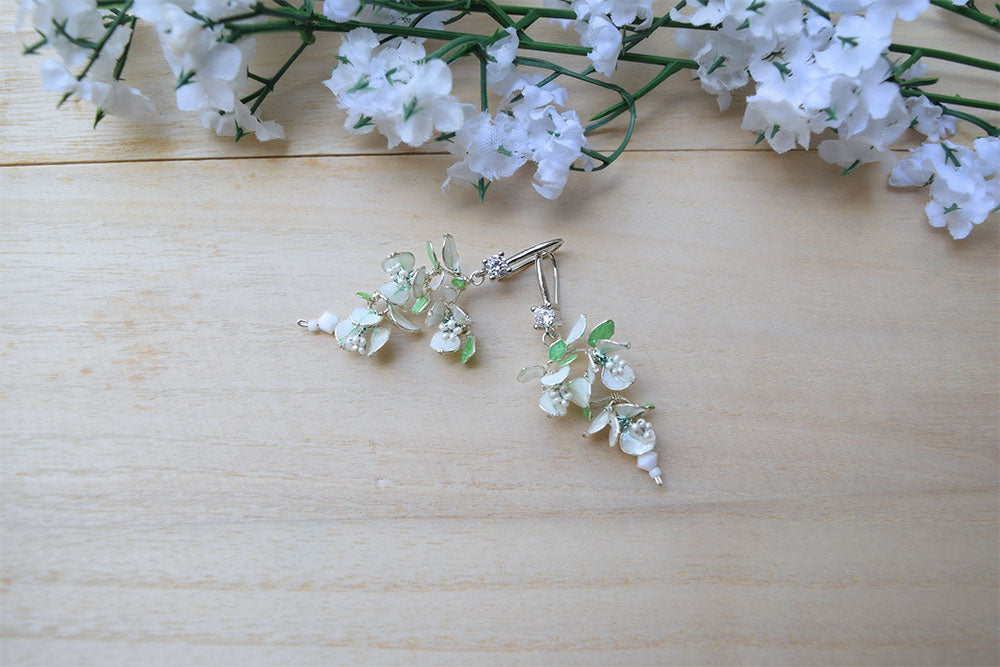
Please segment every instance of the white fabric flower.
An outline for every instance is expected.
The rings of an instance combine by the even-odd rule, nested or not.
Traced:
[[[947,142],[937,143],[926,143],[915,149],[894,168],[890,176],[890,184],[898,187],[930,185],[931,200],[925,208],[930,224],[936,227],[946,227],[955,239],[965,238],[974,226],[981,223],[1000,206],[1000,139],[993,137],[976,139],[972,149]]]
[[[150,100],[137,89],[130,87],[119,81],[113,80],[107,82],[90,80],[89,77],[79,81],[71,74],[61,62],[50,59],[42,63],[42,83],[44,88],[55,92],[73,94],[92,103],[108,115],[130,118],[134,120],[141,120],[152,114],[155,110]]]
[[[908,111],[913,120],[913,128],[927,136],[928,140],[932,142],[938,142],[956,131],[956,118],[943,115],[942,107],[932,103],[924,96],[907,98],[905,103]]]

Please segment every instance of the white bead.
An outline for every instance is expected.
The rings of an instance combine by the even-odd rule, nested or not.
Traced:
[[[657,452],[654,450],[641,455],[637,457],[637,464],[639,468],[646,471],[650,471],[654,469],[659,470],[656,466],[658,457]]]
[[[656,479],[656,478],[661,476],[663,474],[662,473],[659,467],[654,467],[653,469],[649,471],[649,474],[651,478]]]
[[[318,329],[318,325],[316,320],[312,319],[307,321],[307,327],[309,331],[315,331]]]
[[[333,334],[334,329],[339,320],[337,316],[327,311],[322,314],[316,322],[318,328],[329,334]]]

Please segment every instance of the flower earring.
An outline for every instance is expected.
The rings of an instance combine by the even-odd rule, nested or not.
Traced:
[[[655,432],[645,416],[656,408],[651,404],[639,404],[618,393],[632,385],[636,378],[635,372],[620,353],[631,348],[630,344],[611,340],[616,328],[612,320],[604,320],[591,329],[584,343],[583,336],[587,331],[587,317],[581,314],[565,337],[560,334],[561,319],[558,302],[558,265],[552,252],[541,252],[536,256],[535,263],[542,304],[531,309],[534,314],[534,328],[542,330],[542,342],[549,348],[546,363],[523,368],[516,377],[523,383],[539,382],[543,387],[538,402],[540,408],[551,417],[563,417],[569,412],[571,403],[579,407],[584,417],[591,421],[583,436],[589,437],[609,428],[609,446],[618,446],[624,453],[637,457],[637,463],[658,485],[662,485],[662,473],[657,464],[658,455],[654,449],[656,440]],[[543,268],[546,259],[551,263],[554,290],[550,295]],[[611,392],[601,396],[594,396],[594,386],[599,377],[601,385]]]
[[[637,458],[637,464],[659,485],[663,483],[655,449],[656,434],[645,417],[655,406],[635,403],[618,392],[627,389],[636,379],[635,371],[620,354],[631,346],[611,339],[616,329],[612,319],[596,324],[583,343],[583,336],[587,331],[587,318],[582,314],[564,338],[560,332],[559,281],[555,252],[562,244],[562,239],[553,239],[507,257],[503,251],[482,260],[482,268],[463,276],[454,237],[445,233],[439,257],[430,241],[425,244],[430,265],[416,268],[416,257],[410,252],[393,252],[381,265],[389,279],[372,292],[356,292],[366,305],[355,308],[344,321],[327,311],[317,319],[298,319],[298,326],[334,335],[340,347],[370,357],[386,344],[391,334],[385,320],[404,332],[419,333],[422,328],[408,318],[425,313],[425,327],[437,327],[428,344],[441,355],[461,351],[460,362],[464,364],[476,353],[476,339],[471,332],[473,321],[457,302],[468,287],[508,278],[534,265],[542,303],[531,308],[535,329],[542,330],[542,341],[548,349],[548,361],[522,369],[517,376],[522,383],[539,381],[543,388],[537,404],[549,417],[565,417],[573,403],[590,422],[584,436],[590,436],[609,428],[609,444]],[[593,389],[598,380],[610,393],[595,397]],[[545,275],[545,262],[551,264],[552,292]]]

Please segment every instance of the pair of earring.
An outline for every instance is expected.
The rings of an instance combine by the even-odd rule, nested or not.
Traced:
[[[417,267],[416,256],[409,252],[394,252],[381,265],[388,278],[375,291],[355,293],[365,302],[342,320],[329,311],[314,319],[298,319],[298,325],[311,331],[332,334],[340,347],[370,357],[389,341],[392,326],[408,333],[420,333],[423,329],[412,320],[422,315],[425,328],[436,328],[428,344],[439,354],[458,353],[463,365],[476,353],[477,340],[472,331],[473,320],[458,302],[468,288],[509,278],[534,265],[542,303],[531,308],[534,329],[539,330],[548,355],[544,362],[521,369],[516,378],[523,383],[541,383],[538,405],[549,417],[562,417],[570,412],[570,404],[577,406],[589,423],[583,436],[590,437],[607,428],[609,444],[636,458],[637,466],[662,486],[662,473],[657,464],[656,435],[646,416],[655,408],[651,403],[636,403],[620,393],[631,386],[636,378],[635,371],[622,355],[631,345],[613,340],[615,325],[611,319],[601,321],[589,330],[586,316],[580,315],[564,337],[560,331],[563,325],[559,305],[559,277],[555,252],[563,243],[562,239],[549,240],[508,257],[502,251],[482,260],[482,266],[468,275],[463,274],[455,240],[450,234],[444,234],[439,255],[431,241],[425,244],[429,265]],[[552,291],[545,276],[548,264],[552,275]]]

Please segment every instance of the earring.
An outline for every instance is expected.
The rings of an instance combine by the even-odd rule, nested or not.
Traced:
[[[438,330],[430,339],[430,347],[441,354],[461,351],[461,363],[466,363],[476,352],[476,339],[471,333],[472,319],[456,302],[468,286],[482,284],[487,274],[484,269],[463,277],[455,240],[450,234],[444,234],[439,257],[430,241],[425,244],[430,265],[417,268],[415,255],[410,252],[395,252],[382,261],[381,266],[389,278],[371,293],[362,291],[356,293],[366,304],[352,310],[348,318],[341,320],[331,312],[325,312],[317,319],[299,319],[297,324],[311,331],[321,331],[334,335],[340,347],[370,357],[389,341],[390,329],[381,325],[386,319],[397,328],[410,333],[419,333],[422,329],[408,318],[425,313],[425,327],[437,326]]]
[[[463,276],[454,237],[444,234],[439,260],[432,243],[425,244],[430,265],[414,268],[417,262],[412,252],[394,252],[380,264],[389,278],[373,292],[356,292],[366,305],[355,308],[344,321],[328,311],[316,319],[301,319],[296,323],[312,332],[321,331],[334,335],[340,347],[371,357],[390,339],[390,329],[381,325],[386,321],[406,332],[419,333],[422,329],[408,318],[425,313],[425,327],[438,327],[429,342],[431,348],[441,354],[460,352],[460,362],[464,364],[476,353],[476,339],[471,332],[472,319],[457,302],[468,287],[509,278],[534,265],[542,303],[531,308],[535,329],[542,330],[542,342],[548,347],[548,361],[522,369],[517,376],[522,383],[539,381],[543,388],[538,404],[550,418],[567,415],[572,402],[590,422],[585,434],[586,438],[609,428],[609,444],[637,458],[637,465],[662,486],[655,448],[655,432],[644,416],[655,408],[650,404],[637,404],[619,393],[635,382],[635,370],[618,354],[631,346],[611,339],[616,329],[613,320],[604,320],[590,331],[585,344],[581,340],[587,329],[587,318],[581,314],[565,338],[560,334],[559,279],[555,252],[563,243],[562,239],[549,240],[508,257],[501,251],[483,260],[481,269]],[[596,398],[592,390],[599,376],[601,384],[612,393]],[[544,269],[547,261],[551,266],[552,288],[550,292]]]
[[[591,421],[583,437],[589,437],[609,428],[609,446],[618,446],[624,453],[637,457],[637,465],[662,487],[662,472],[657,465],[656,439],[655,432],[645,416],[656,408],[650,404],[639,404],[618,393],[632,385],[636,378],[634,370],[619,353],[630,348],[630,344],[611,340],[616,330],[611,319],[600,322],[590,331],[585,343],[581,342],[587,330],[587,318],[582,314],[564,338],[560,333],[561,320],[558,301],[558,267],[554,254],[542,251],[536,256],[535,265],[542,304],[531,308],[534,315],[534,328],[542,330],[542,342],[548,347],[548,359],[545,363],[526,367],[518,373],[518,380],[524,383],[539,381],[543,388],[537,404],[549,417],[561,417],[567,414],[571,403],[579,407],[584,417]],[[550,294],[543,268],[546,259],[551,263],[554,291]],[[599,376],[601,385],[610,392],[603,396],[594,396],[594,384]],[[578,370],[585,363],[581,374],[571,378]]]

